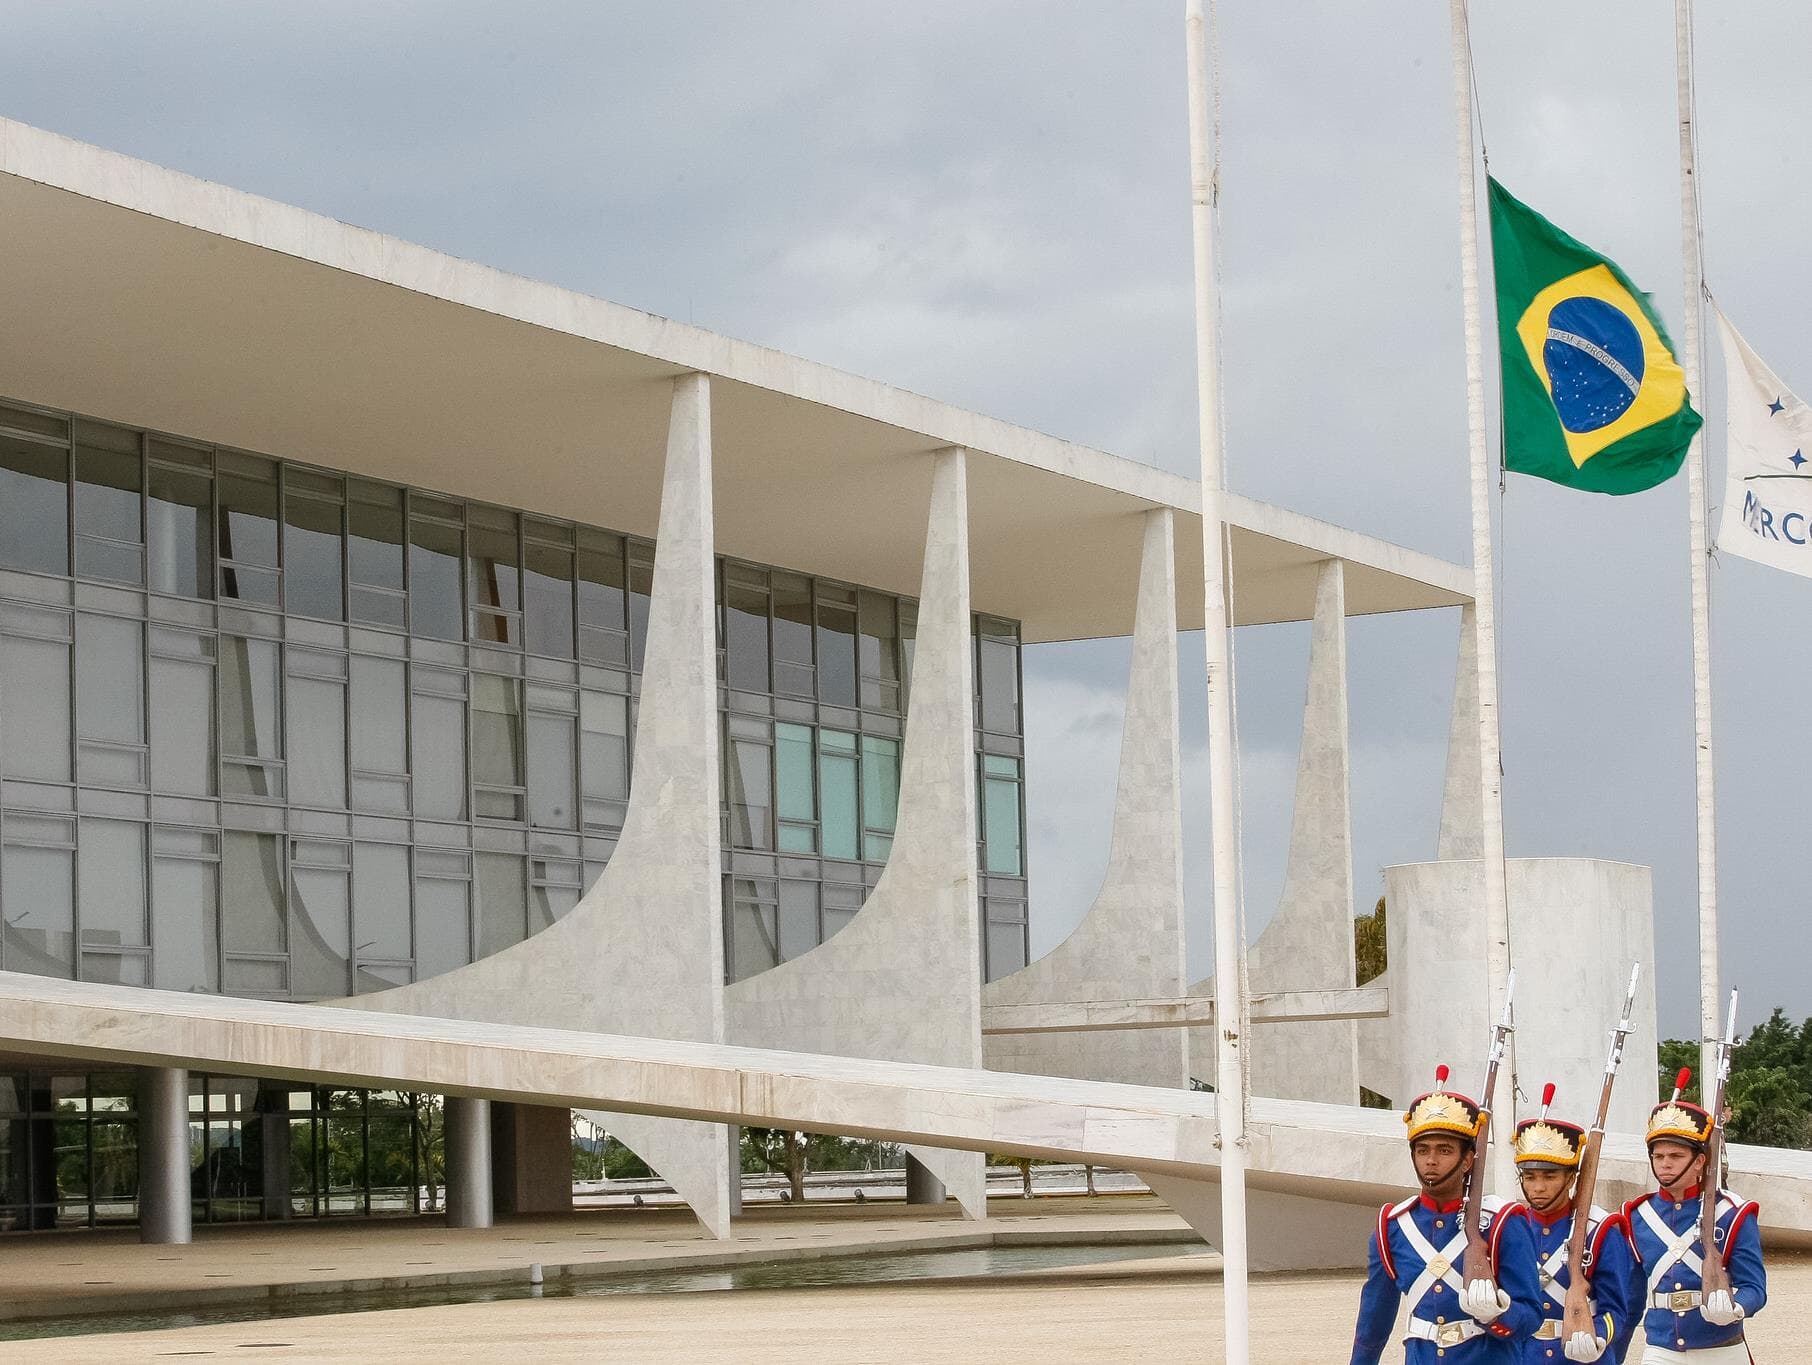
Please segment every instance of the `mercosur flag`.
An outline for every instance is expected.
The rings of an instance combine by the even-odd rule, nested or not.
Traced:
[[[1726,367],[1727,449],[1726,488],[1717,542],[1719,550],[1812,577],[1812,409],[1786,389],[1719,311],[1718,315]]]
[[[1652,488],[1677,472],[1701,419],[1690,404],[1683,372],[1650,301],[1612,261],[1579,242],[1509,194],[1494,178],[1489,191],[1502,380],[1506,468],[1588,491],[1623,495]]]

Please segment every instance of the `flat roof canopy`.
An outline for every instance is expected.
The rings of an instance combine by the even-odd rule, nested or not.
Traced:
[[[1028,643],[1130,634],[1144,511],[1157,506],[1178,510],[1179,619],[1186,629],[1202,624],[1200,486],[1175,475],[691,326],[515,276],[1,119],[0,396],[643,535],[656,531],[670,377],[697,369],[713,375],[716,542],[719,553],[916,595],[931,452],[955,444],[969,449],[973,601],[977,609],[1021,620]],[[1235,601],[1240,625],[1311,617],[1317,562],[1335,555],[1348,561],[1347,606],[1352,615],[1445,606],[1470,600],[1468,569],[1245,498],[1229,498]]]

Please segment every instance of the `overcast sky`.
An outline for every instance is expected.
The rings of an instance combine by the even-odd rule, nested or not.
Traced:
[[[440,249],[746,338],[1187,474],[1197,461],[1181,0],[1069,3],[481,4],[0,3],[0,113]],[[1447,6],[1432,0],[1292,4],[1231,6],[1224,22],[1223,314],[1232,487],[1457,561],[1470,557]],[[1512,855],[1595,855],[1654,867],[1663,1031],[1691,1030],[1697,1010],[1685,484],[1613,500],[1513,477],[1502,505],[1500,558],[1506,817]],[[1481,111],[1492,170],[1518,195],[1624,265],[1676,330],[1682,317],[1671,8],[1648,0],[1491,0],[1473,15]],[[1807,1014],[1805,772],[1812,757],[1812,583],[1735,559],[1714,566],[1715,678],[1725,967],[1751,1022],[1772,1003]],[[1698,77],[1707,270],[1717,295],[1777,373],[1812,397],[1812,279],[1805,252],[1812,12],[1781,0],[1701,7]],[[1351,624],[1357,901],[1368,908],[1385,865],[1433,857],[1458,618],[1450,611]],[[1110,641],[1027,652],[1034,951],[1058,942],[1094,896],[1103,868],[1127,649]],[[1271,916],[1281,886],[1308,640],[1299,625],[1241,632],[1238,644],[1246,888],[1253,932]],[[1199,636],[1184,639],[1193,970],[1210,969]],[[1713,351],[1707,413],[1714,489],[1721,489],[1721,367]]]

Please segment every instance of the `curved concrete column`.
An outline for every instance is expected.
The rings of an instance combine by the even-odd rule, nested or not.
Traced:
[[[1515,1020],[1517,1081],[1524,1094],[1538,1096],[1544,1082],[1557,1084],[1556,1113],[1585,1124],[1596,1104],[1609,1035],[1618,1018],[1632,961],[1641,961],[1644,974],[1607,1131],[1640,1135],[1652,1103],[1657,1057],[1651,872],[1647,867],[1583,858],[1520,858],[1507,861],[1512,964],[1517,973]],[[1432,1085],[1437,1064],[1449,1064],[1456,1084],[1469,1094],[1479,1083],[1490,1023],[1486,1001],[1486,932],[1476,907],[1482,902],[1482,861],[1474,859],[1385,868],[1392,1010],[1399,1069],[1392,1097],[1402,1103]],[[1496,1119],[1507,1131],[1513,1110],[1507,1078],[1500,1076]]]
[[[1187,984],[1183,922],[1181,780],[1173,513],[1168,508],[1145,513],[1143,549],[1108,868],[1102,888],[1089,910],[1063,944],[1021,970],[982,987],[985,1005],[1145,999],[1180,996]],[[1188,1029],[1141,1029],[1090,1033],[986,1036],[983,1048],[987,1066],[995,1070],[1175,1087],[1188,1085]]]
[[[347,1007],[688,1041],[720,1042],[724,1039],[715,606],[709,378],[691,373],[674,380],[653,584],[633,755],[634,776],[623,832],[603,873],[572,913],[524,942],[465,967],[416,984],[340,1002]],[[713,1236],[728,1236],[730,1161],[722,1127],[695,1122],[599,1113],[592,1117],[667,1179]]]
[[[1344,989],[1355,985],[1344,567],[1332,558],[1319,565],[1303,725],[1286,877],[1279,910],[1249,950],[1248,973],[1253,992]],[[1358,1034],[1353,1021],[1271,1024],[1251,1032],[1253,1093],[1274,1097],[1351,1104],[1358,1102]]]
[[[886,869],[860,913],[834,937],[806,954],[726,988],[730,1039],[749,1046],[977,1068],[980,1064],[980,975],[973,680],[965,453],[953,448],[938,453],[933,464],[916,642],[903,750],[896,831]],[[968,1217],[985,1217],[985,1172],[981,1153],[917,1147],[909,1149],[953,1194]]]

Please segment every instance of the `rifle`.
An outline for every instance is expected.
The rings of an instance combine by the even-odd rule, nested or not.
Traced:
[[[1719,1195],[1724,1143],[1724,1112],[1733,1051],[1737,1044],[1736,1028],[1737,990],[1732,990],[1724,1038],[1718,1042],[1718,1065],[1712,1102],[1707,1105],[1710,1121],[1702,1180],[1700,1235],[1702,1260],[1701,1291],[1706,1296],[1716,1292],[1729,1292],[1731,1287],[1725,1258],[1719,1252],[1716,1240]]]
[[[1469,1174],[1465,1211],[1467,1242],[1463,1257],[1463,1276],[1466,1282],[1495,1281],[1488,1243],[1482,1231],[1482,1210],[1485,1180],[1482,1164],[1488,1152],[1492,1102],[1496,1079],[1509,1036],[1513,1031],[1513,1007],[1515,974],[1513,969],[1508,975],[1502,1015],[1493,1030],[1481,1093],[1479,1121],[1475,1137],[1473,1167]]]
[[[1621,1061],[1626,1039],[1632,1031],[1632,1019],[1640,970],[1640,961],[1633,965],[1620,1022],[1613,1031],[1595,1119],[1584,1140],[1573,1202],[1573,1224],[1568,1251],[1569,1281],[1565,1301],[1562,1341],[1581,1331],[1598,1336],[1592,1314],[1586,1270],[1588,1224],[1614,1082]]]

